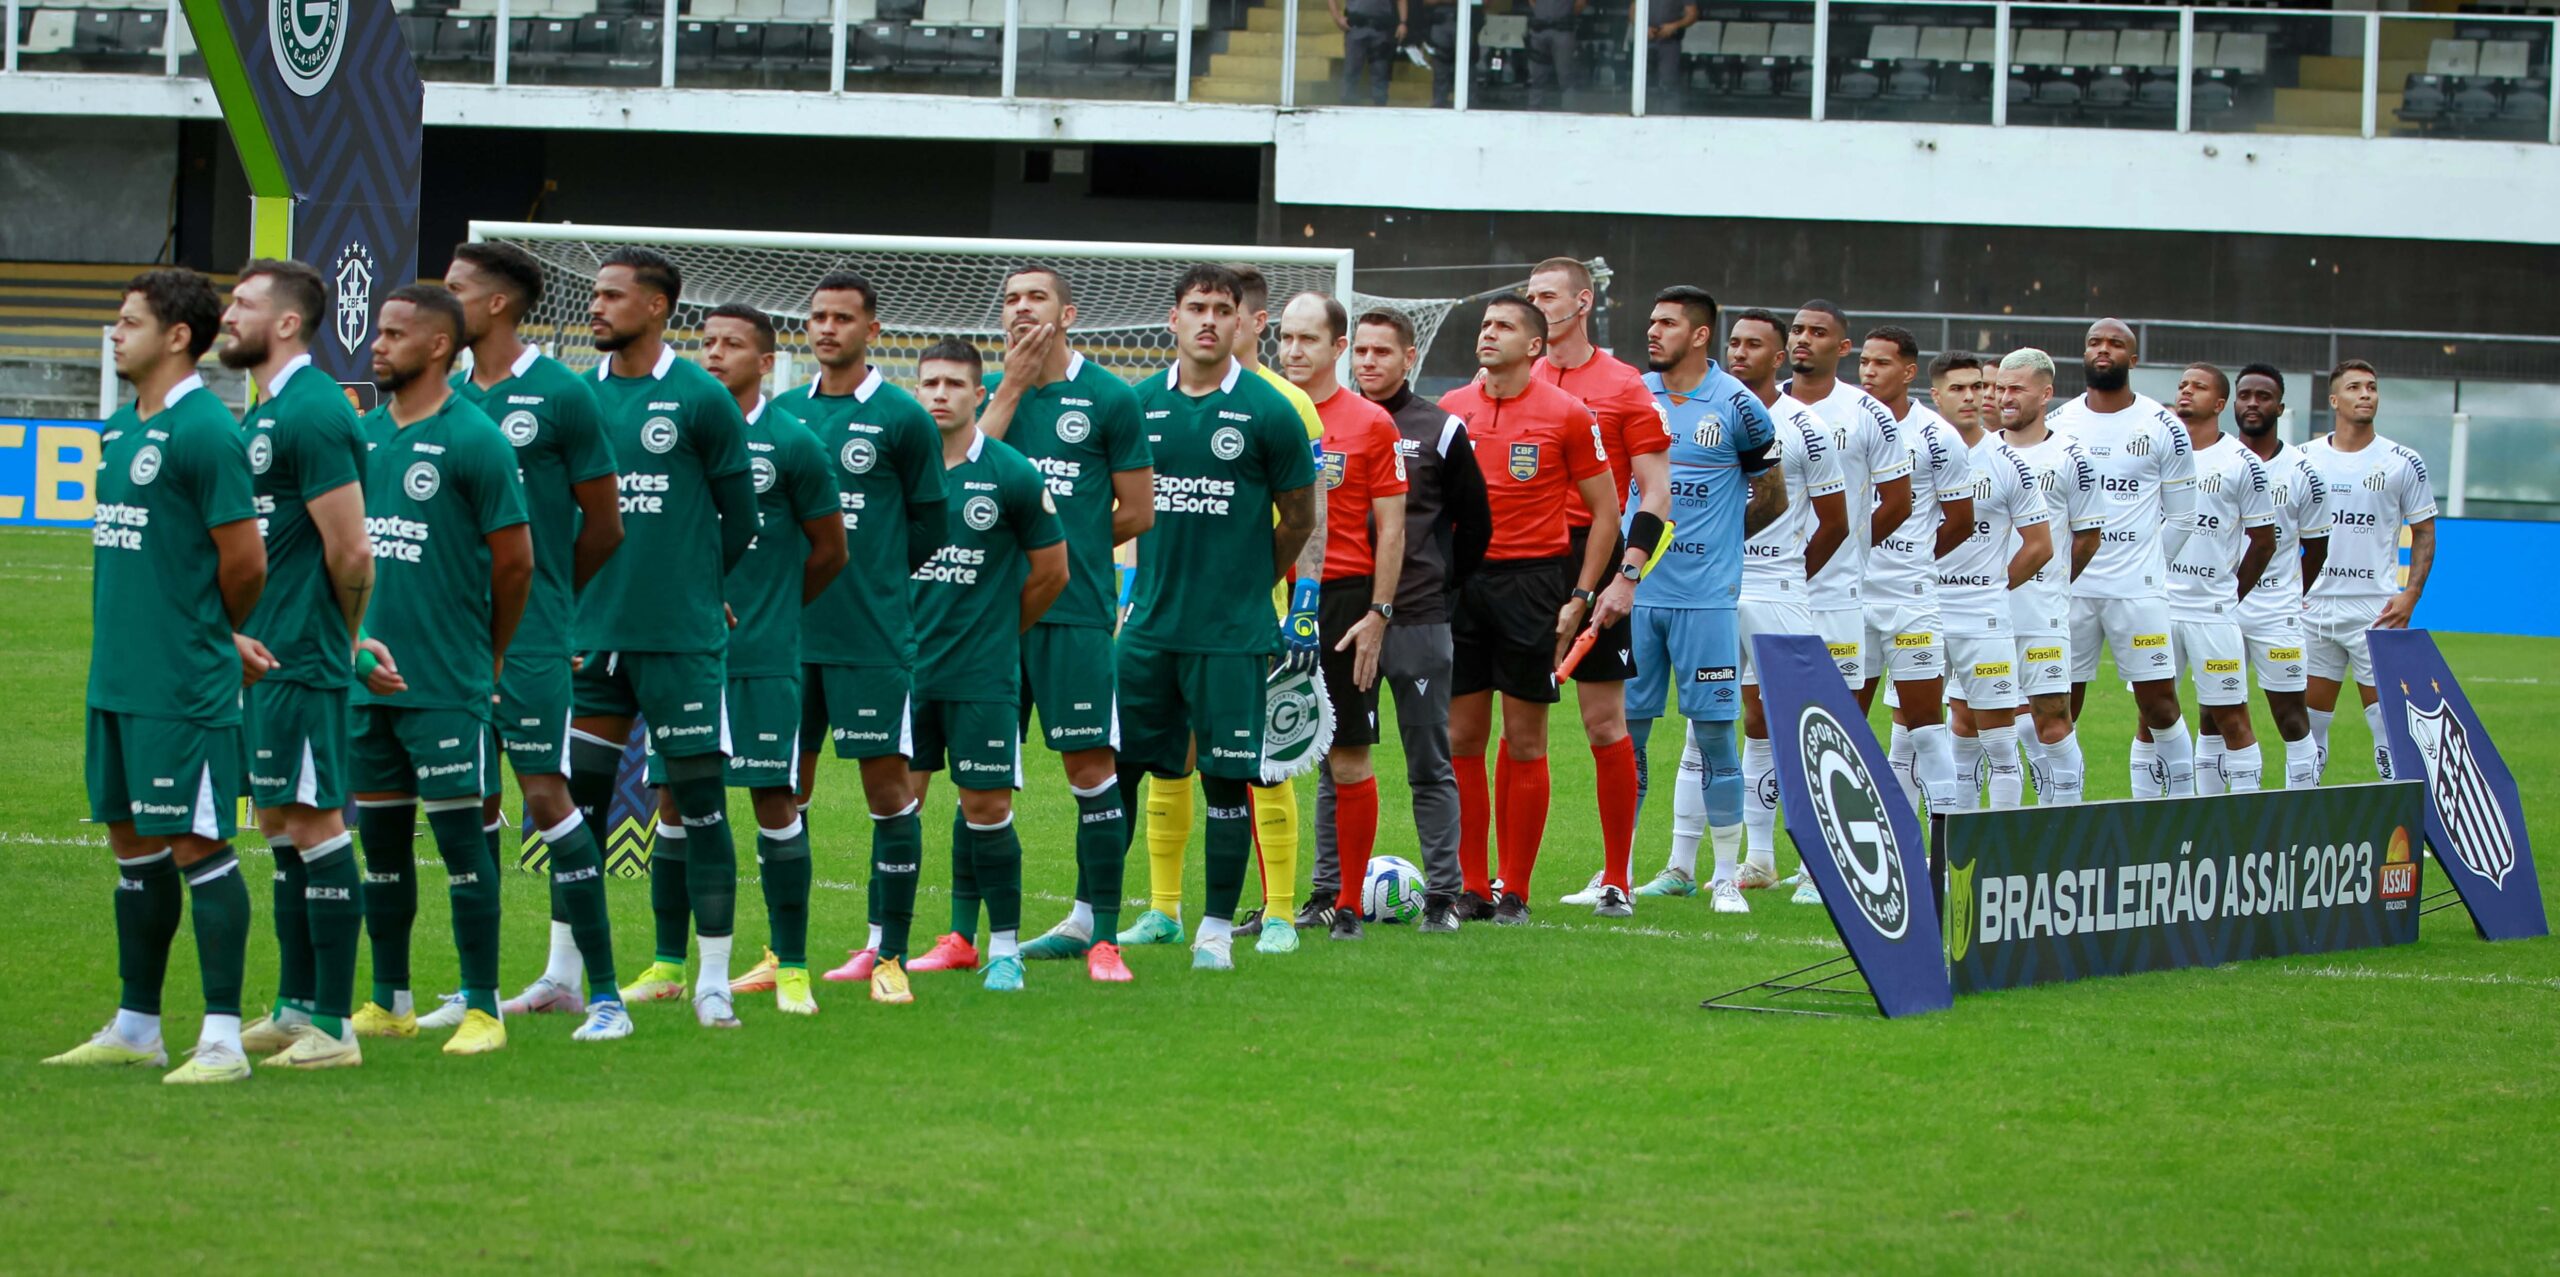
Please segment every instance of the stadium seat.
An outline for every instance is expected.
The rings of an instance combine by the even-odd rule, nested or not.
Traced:
[[[861,23],[878,20],[879,16],[880,0],[842,0],[845,20],[848,24]]]
[[[2008,105],[2013,109],[2029,105],[2034,98],[2035,82],[2031,77],[2029,68],[2021,64],[2012,64],[2009,68],[2006,84],[2005,94]]]
[[[737,0],[735,18],[744,21],[772,21],[781,18],[782,0]]]
[[[1136,30],[1143,30],[1154,26],[1159,9],[1158,0],[1113,0],[1111,14],[1106,26]]]
[[[2443,76],[2430,73],[2411,73],[2406,79],[2399,104],[2394,111],[2394,116],[2402,122],[2424,126],[2431,126],[2441,121],[2446,115],[2449,105]]]
[[[2114,64],[2135,68],[2174,67],[2177,63],[2171,32],[2159,30],[2131,30],[2119,34]]]
[[[1066,0],[1023,0],[1021,7],[1021,22],[1023,26],[1037,28],[1068,26]]]
[[[688,20],[676,24],[676,48],[679,67],[690,65],[698,67],[707,64],[715,50],[719,24]]]
[[[2493,82],[2475,76],[2448,79],[2449,118],[2457,124],[2481,124],[2496,118],[2500,109],[2500,96]]]
[[[1906,58],[1893,63],[1882,94],[1886,100],[1908,102],[1925,101],[1935,96],[1937,91],[1936,62],[1921,58]]]
[[[1764,55],[1741,59],[1731,82],[1730,92],[1733,96],[1743,98],[1772,98],[1777,96],[1782,62],[1774,57]]]
[[[1515,51],[1524,49],[1528,18],[1520,14],[1497,14],[1487,16],[1476,34],[1475,43],[1478,48],[1493,51]]]
[[[1751,60],[1770,54],[1771,24],[1763,22],[1727,22],[1724,28],[1721,49],[1722,55],[1730,59]]]
[[[832,38],[828,27],[803,22],[775,21],[764,25],[764,62],[769,68],[789,70],[813,63],[822,70],[831,54]]]
[[[908,25],[900,21],[875,20],[848,30],[848,70],[857,73],[881,73],[898,69],[902,62]]]
[[[2035,84],[2032,99],[2036,106],[2051,108],[2067,108],[2079,106],[2084,95],[2079,68],[2071,66],[2047,67]]]
[[[1097,73],[1129,74],[1136,70],[1142,55],[1142,33],[1124,29],[1106,29],[1095,32],[1092,64]]]
[[[1099,28],[1111,25],[1113,6],[1112,0],[1066,0],[1063,21],[1060,25],[1075,28]]]
[[[2480,41],[2448,38],[2431,41],[2426,68],[2427,73],[2445,77],[2462,77],[2477,74],[2480,52]]]
[[[2215,65],[2214,59],[2218,52],[2219,33],[2208,31],[2199,31],[2194,34],[2193,39],[2192,65],[2197,68],[2203,68]]]
[[[951,29],[927,22],[917,22],[907,26],[900,64],[901,70],[910,71],[939,70],[948,65],[951,52]]]
[[[2067,65],[2084,69],[2113,64],[2119,61],[2117,50],[2117,33],[2111,30],[2093,29],[2082,29],[2069,32],[2063,62]]]
[[[1090,71],[1094,63],[1095,43],[1093,31],[1077,28],[1048,30],[1044,63],[1048,75],[1055,76],[1081,75]]]
[[[969,0],[967,22],[973,25],[1003,27],[1005,20],[1005,0]]]
[[[1813,26],[1805,23],[1780,23],[1771,28],[1768,52],[1771,56],[1806,61],[1813,55]]]
[[[728,20],[738,14],[739,0],[692,0],[684,13],[684,17],[703,22],[716,22]]]
[[[2211,67],[2198,69],[2191,93],[2191,111],[2199,120],[2225,116],[2237,109],[2237,93],[2228,68]]]
[[[974,23],[950,29],[950,65],[954,71],[975,74],[992,74],[997,72],[1001,59],[1003,32],[1001,25],[987,26]]]
[[[1943,27],[1931,27],[1923,30],[1919,40],[1915,57],[1935,63],[1966,61],[1969,33],[1965,28]]]
[[[1919,28],[1907,25],[1877,25],[1869,34],[1865,56],[1875,62],[1885,64],[1918,56]]]
[[[423,61],[431,58],[435,37],[437,18],[425,15],[403,14],[400,18],[400,27],[414,59]],[[29,36],[21,39],[21,53],[51,51],[28,49],[28,39],[32,39],[32,28]]]
[[[1938,64],[1937,75],[1937,93],[1958,103],[1969,104],[1987,103],[1990,97],[1993,66],[1988,63],[1966,60],[1948,64]]]
[[[2012,64],[2031,67],[2050,67],[2065,65],[2068,45],[2068,34],[2060,30],[2048,28],[2013,30]]]
[[[2523,80],[2531,75],[2531,45],[2523,41],[2484,41],[2480,47],[2477,73],[2484,77],[2507,80]]]
[[[924,0],[919,21],[935,25],[952,25],[968,21],[969,0]]]
[[[663,19],[655,17],[634,17],[621,20],[610,65],[634,74],[654,74],[661,65],[664,42]]]
[[[547,12],[550,16],[574,20],[586,18],[595,15],[600,9],[598,0],[553,0]]]
[[[445,62],[463,62],[488,60],[490,49],[490,22],[480,17],[462,16],[439,19],[433,60]]]
[[[2267,34],[2256,32],[2224,32],[2216,46],[2213,66],[2251,76],[2263,75],[2266,71],[2268,39]]]
[[[524,40],[511,55],[533,66],[558,65],[571,61],[577,53],[578,21],[569,19],[545,18],[527,21]]]
[[[49,9],[35,11],[19,46],[21,56],[34,55],[38,56],[67,52],[73,47],[77,36],[78,16],[74,11]]]
[[[2137,105],[2145,111],[2175,113],[2178,96],[2178,82],[2174,68],[2151,68],[2140,72],[2136,88]]]
[[[1987,65],[1996,63],[1998,59],[1997,46],[1997,33],[1992,27],[1970,28],[1965,50],[1961,60]]]
[[[2535,128],[2546,127],[2550,110],[2549,81],[2546,77],[2525,77],[2512,82],[2503,93],[2498,117],[2500,121]]]
[[[573,35],[573,60],[600,64],[612,61],[618,51],[621,22],[611,17],[589,16],[572,21]]]
[[[1855,103],[1875,100],[1883,94],[1884,80],[1879,63],[1872,59],[1856,59],[1848,63],[1834,79],[1831,88],[1831,98],[1846,103]]]
[[[1140,33],[1139,69],[1146,74],[1169,73],[1177,66],[1180,32],[1170,30],[1154,30]]]
[[[2092,69],[2083,90],[2083,109],[2104,116],[2118,116],[2137,106],[2137,92],[2132,71],[2124,65],[2110,65]]]

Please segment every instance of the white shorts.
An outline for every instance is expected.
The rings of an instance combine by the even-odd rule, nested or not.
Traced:
[[[2385,596],[2315,597],[2309,600],[2303,615],[2305,665],[2309,676],[2340,682],[2349,671],[2359,686],[2372,686],[2374,677],[2366,634],[2388,600]]]
[[[2012,637],[2006,633],[1976,633],[1945,635],[1949,697],[1976,709],[2012,710],[2024,707],[2025,699],[2018,673],[2018,653]]]
[[[1877,678],[1889,672],[1892,681],[1901,682],[1944,678],[1946,671],[1946,654],[1941,641],[1941,618],[1934,603],[1897,602],[1869,604],[1863,608],[1862,648],[1868,656],[1864,676]]]
[[[2070,625],[2072,683],[2083,684],[2093,681],[2102,647],[2112,653],[2119,676],[2128,682],[2147,682],[2174,678],[2177,672],[2172,645],[2168,605],[2164,598],[2109,599],[2074,597],[2071,604]]]
[[[2273,617],[2244,616],[2241,625],[2243,644],[2262,690],[2272,692],[2301,692],[2306,686],[2305,656],[2302,620],[2299,614],[2289,612]]]
[[[1739,663],[1741,685],[1758,686],[1756,661],[1751,640],[1758,634],[1820,634],[1810,611],[1798,600],[1780,600],[1768,601],[1743,598],[1737,603],[1737,621],[1741,655]]]
[[[2067,694],[2070,688],[2072,641],[2068,634],[2016,635],[2014,642],[2021,677],[2019,690],[2026,697]]]
[[[2244,660],[2245,647],[2238,624],[2229,620],[2176,620],[2172,626],[2173,649],[2178,667],[2189,677],[2201,706],[2241,705],[2247,703],[2247,688]]]
[[[1813,614],[1815,630],[1825,641],[1832,657],[1845,681],[1853,689],[1864,685],[1867,662],[1863,647],[1864,627],[1863,608],[1817,610]]]

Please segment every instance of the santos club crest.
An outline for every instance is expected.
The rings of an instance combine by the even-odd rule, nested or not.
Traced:
[[[1723,424],[1719,414],[1711,411],[1704,415],[1693,431],[1693,440],[1697,446],[1704,448],[1713,448],[1721,442],[1723,437]]]
[[[1902,857],[1880,790],[1847,732],[1826,708],[1808,704],[1799,721],[1799,733],[1810,799],[1833,861],[1859,911],[1885,940],[1899,940],[1908,928],[1911,900]]]
[[[2406,706],[2407,727],[2424,764],[2429,791],[2459,862],[2500,889],[2517,864],[2516,840],[2481,766],[2466,729],[2439,694],[2438,704],[2423,710],[2412,699]]]

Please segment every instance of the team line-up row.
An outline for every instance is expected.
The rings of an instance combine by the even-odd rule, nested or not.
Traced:
[[[454,1055],[502,1049],[509,1015],[574,1012],[581,1042],[629,1036],[628,1001],[688,998],[703,1027],[737,1027],[736,994],[771,989],[782,1012],[811,1013],[809,803],[824,750],[855,760],[872,822],[867,938],[828,978],[910,1002],[909,971],[980,969],[987,990],[1021,990],[1028,960],[1081,960],[1093,981],[1130,980],[1121,946],[1183,942],[1182,870],[1198,774],[1208,898],[1189,937],[1195,970],[1230,969],[1237,938],[1285,955],[1309,925],[1349,941],[1410,882],[1365,898],[1380,812],[1370,753],[1392,691],[1421,855],[1420,930],[1524,921],[1549,808],[1547,715],[1569,677],[1594,760],[1604,868],[1565,902],[1626,918],[1638,897],[1709,896],[1718,913],[1777,883],[1774,770],[1747,639],[1758,633],[1820,634],[1861,699],[1889,688],[1895,771],[1915,804],[1960,805],[2077,801],[2083,762],[2072,724],[2104,647],[2136,694],[2135,792],[2180,794],[2259,785],[2242,664],[2254,665],[2286,747],[2288,784],[2317,784],[2329,714],[2349,673],[2373,704],[2363,629],[2407,623],[2432,559],[2432,503],[2416,454],[2373,434],[2377,376],[2352,360],[2329,378],[2337,433],[2301,448],[2281,443],[2282,374],[2188,367],[2172,407],[2131,392],[2133,333],[2103,320],[2086,335],[2083,395],[2054,406],[2054,361],[2035,349],[1929,363],[1903,329],[1853,330],[1836,304],[1722,314],[1705,289],[1664,288],[1650,309],[1644,373],[1593,345],[1589,273],[1557,257],[1480,315],[1476,379],[1434,402],[1416,393],[1410,321],[1302,293],[1277,316],[1251,267],[1194,266],[1168,290],[1176,362],[1132,386],[1077,353],[1068,273],[1026,264],[1004,281],[1002,367],[959,339],[928,346],[907,389],[870,362],[884,298],[851,272],[816,280],[805,326],[817,376],[769,400],[774,320],[741,304],[700,312],[698,363],[669,347],[682,271],[645,248],[610,253],[592,280],[593,375],[574,373],[518,334],[546,281],[520,248],[462,244],[442,282],[390,293],[370,353],[381,404],[360,419],[307,353],[328,294],[308,265],[252,261],[226,304],[200,274],[160,269],[132,281],[112,339],[135,398],[103,427],[86,775],[118,862],[119,1011],[57,1064],[161,1064],[160,987],[181,915],[193,914],[208,1014],[178,1083],[361,1063],[361,1040],[447,1026]],[[618,980],[596,834],[634,721],[645,721],[660,815],[649,869],[655,951],[635,981]],[[1021,942],[1020,739],[1037,725],[1077,802],[1075,904],[1048,932]],[[545,973],[512,998],[498,997],[499,755],[506,756],[549,861],[554,925]],[[249,795],[275,860],[276,997],[257,1023],[241,1024],[249,901],[232,845],[232,794]],[[420,810],[447,873],[462,989],[422,1016],[408,985]],[[1652,728],[1674,697],[1687,727],[1669,865],[1639,888],[1630,870]],[[931,776],[953,781],[951,930],[909,955]],[[738,871],[725,791],[749,790],[770,948],[732,974]],[[236,422],[194,373],[216,336],[258,395]],[[1150,907],[1119,925],[1134,798],[1146,807]],[[1312,892],[1299,908],[1296,773],[1318,774]],[[1114,547],[1137,542],[1126,613],[1112,590]],[[2175,684],[2195,684],[2204,734],[2188,736]],[[1237,919],[1258,844],[1265,906]],[[1332,708],[1330,739],[1301,727],[1319,692]],[[371,998],[356,1002],[358,939],[371,948]],[[2396,574],[2401,526],[2414,528],[2407,585]]]

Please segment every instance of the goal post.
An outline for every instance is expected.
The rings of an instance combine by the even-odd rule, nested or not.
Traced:
[[[877,288],[882,331],[872,362],[889,365],[912,359],[936,339],[957,336],[1000,358],[1004,336],[999,300],[1004,279],[1019,267],[1041,263],[1065,272],[1077,312],[1071,339],[1083,353],[1126,378],[1169,365],[1175,353],[1167,323],[1172,282],[1186,267],[1201,262],[1250,262],[1268,279],[1274,311],[1300,291],[1329,292],[1353,315],[1383,307],[1408,316],[1425,353],[1457,298],[1393,298],[1361,293],[1354,286],[1354,254],[1350,249],[871,235],[474,221],[471,240],[511,243],[528,251],[542,266],[546,286],[523,331],[572,366],[592,366],[599,357],[586,339],[589,284],[602,259],[621,246],[643,246],[667,255],[684,273],[683,293],[669,336],[679,348],[690,348],[702,315],[719,304],[747,303],[773,316],[781,333],[775,380],[779,387],[807,377],[805,319],[813,285],[832,270],[860,273]],[[1276,315],[1265,342],[1277,343]]]

